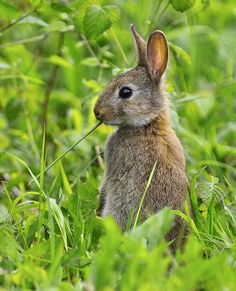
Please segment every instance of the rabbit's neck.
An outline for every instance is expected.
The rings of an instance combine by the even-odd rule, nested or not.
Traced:
[[[145,125],[141,126],[127,126],[119,128],[119,132],[120,131],[126,135],[128,134],[129,136],[133,134],[136,135],[140,135],[138,134],[144,135],[153,134],[166,136],[171,130],[169,118],[169,115],[167,110],[162,110],[164,111],[160,112],[158,116],[149,123]]]
[[[147,130],[157,134],[160,135],[165,135],[169,132],[170,128],[170,124],[168,111],[167,110],[163,110],[148,126],[147,124]]]

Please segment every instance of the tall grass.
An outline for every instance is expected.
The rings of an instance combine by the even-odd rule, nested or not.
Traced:
[[[170,1],[166,0],[154,1],[105,1],[74,1],[49,3],[44,1],[0,1],[1,16],[0,25],[1,38],[0,51],[0,261],[0,289],[5,290],[219,290],[236,290],[236,206],[235,202],[236,172],[235,74],[236,62],[235,40],[236,22],[234,1]],[[97,96],[113,76],[135,65],[135,55],[129,27],[129,23],[134,23],[145,38],[154,29],[165,30],[170,46],[170,58],[167,77],[167,90],[170,98],[172,123],[185,148],[187,170],[190,183],[190,198],[194,215],[189,215],[187,205],[184,212],[164,209],[140,225],[136,216],[135,227],[123,233],[111,218],[103,220],[95,215],[98,204],[98,190],[103,172],[102,154],[105,140],[112,129],[102,125],[91,135],[86,134],[96,123],[93,113],[93,106]],[[188,223],[190,231],[184,252],[178,249],[174,257],[169,251],[165,236],[171,227],[176,215],[181,216]],[[151,182],[155,164],[148,180],[144,197]]]

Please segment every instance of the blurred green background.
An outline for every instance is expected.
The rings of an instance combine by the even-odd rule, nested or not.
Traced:
[[[209,0],[142,0],[32,1],[0,1],[0,258],[0,290],[174,290],[235,290],[236,252],[236,123],[235,119],[236,105],[236,5],[234,0],[217,1]],[[167,252],[167,246],[164,237],[171,225],[173,212],[167,209],[156,215],[148,223],[122,235],[112,220],[103,221],[94,214],[98,204],[98,189],[104,169],[102,157],[104,142],[113,129],[102,125],[67,156],[43,176],[43,168],[54,160],[96,124],[93,107],[98,95],[114,76],[136,65],[135,49],[129,27],[132,22],[145,39],[155,28],[164,31],[169,42],[170,58],[167,73],[167,90],[169,94],[172,124],[183,144],[185,151],[194,217],[184,216],[191,229],[186,249],[183,253],[178,252],[176,258]],[[33,176],[42,173],[38,183],[29,184]]]

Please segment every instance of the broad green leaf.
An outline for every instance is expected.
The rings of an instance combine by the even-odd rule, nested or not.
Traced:
[[[120,230],[113,220],[109,218],[105,220],[106,235],[101,238],[101,243],[100,248],[96,255],[90,272],[91,280],[94,285],[96,290],[114,290],[113,288],[117,279],[118,273],[117,275],[116,269],[117,261],[119,260],[119,256],[117,254],[121,246],[122,238]]]
[[[94,38],[96,39],[98,37],[111,26],[111,21],[108,15],[102,7],[98,5],[92,5],[87,9],[86,14],[83,21],[84,29],[86,36],[90,39]]]
[[[96,4],[99,5],[100,3],[100,1],[98,0],[80,0],[78,4],[78,12],[76,16],[76,25],[79,31],[80,32],[84,32],[84,25],[83,25],[86,13],[87,10],[89,6]]]
[[[196,1],[197,0],[170,0],[171,4],[175,10],[182,12],[186,11],[187,10],[194,6],[194,5]]]
[[[55,3],[57,2],[53,3],[52,2],[51,7],[52,9],[59,12],[69,13],[73,12],[73,9],[68,5],[62,3],[64,2],[60,3]]]
[[[210,177],[210,181],[204,181],[199,183],[197,187],[197,191],[199,196],[203,201],[205,204],[209,206],[212,202],[214,204],[217,202],[221,201],[227,196],[228,192],[227,187],[222,183],[220,183],[218,178],[211,176]]]
[[[93,67],[97,67],[99,63],[98,59],[94,57],[89,57],[85,59],[81,62],[81,63],[87,66]]]
[[[161,210],[156,214],[147,219],[142,225],[140,225],[134,229],[129,233],[128,232],[128,236],[132,237],[135,240],[146,240],[148,243],[148,247],[149,249],[153,249],[159,242],[165,238],[165,236],[171,228],[173,223],[173,214],[172,214],[170,209],[166,208],[165,208]]]
[[[103,7],[105,11],[106,11],[108,16],[111,21],[112,22],[116,22],[120,17],[120,10],[118,6],[114,5],[107,5],[103,6]]]
[[[83,80],[83,84],[90,89],[93,90],[94,93],[100,92],[102,90],[103,86],[101,84],[94,80]]]
[[[68,69],[72,69],[73,67],[73,65],[66,60],[64,58],[57,55],[52,55],[49,57],[49,61],[52,63],[65,68]]]

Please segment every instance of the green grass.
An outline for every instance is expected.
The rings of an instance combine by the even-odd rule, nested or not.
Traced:
[[[235,117],[236,105],[235,96],[236,88],[236,23],[235,4],[233,0],[219,1],[202,0],[190,1],[147,0],[109,1],[68,1],[67,6],[61,2],[23,1],[0,1],[1,18],[0,23],[0,244],[0,290],[199,290],[236,290],[236,127]],[[181,140],[185,150],[187,170],[190,183],[190,197],[193,208],[193,217],[189,216],[187,204],[185,213],[164,209],[141,225],[122,233],[112,219],[103,220],[95,215],[98,204],[98,190],[104,170],[104,163],[101,156],[106,138],[112,132],[112,128],[102,125],[79,143],[77,147],[72,147],[98,123],[93,116],[93,106],[98,95],[113,76],[135,65],[134,43],[128,26],[134,24],[145,38],[154,29],[164,30],[170,45],[170,58],[167,77],[167,89],[171,103],[171,117],[173,126]],[[169,251],[165,235],[171,227],[175,215],[179,215],[188,223],[190,230],[185,251],[178,250],[175,258]],[[195,5],[185,11],[190,2]],[[48,166],[58,160],[52,168]],[[147,188],[151,180],[151,173]]]

